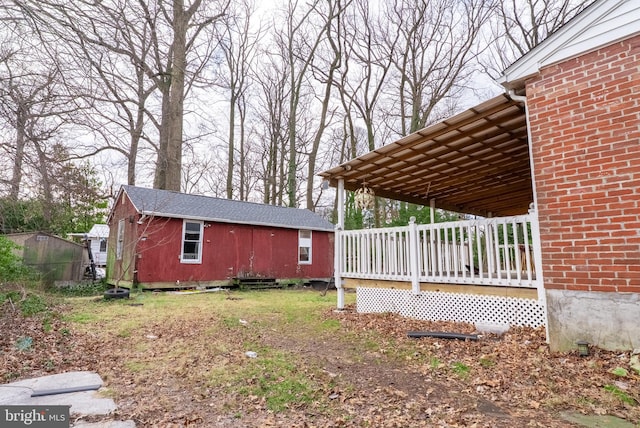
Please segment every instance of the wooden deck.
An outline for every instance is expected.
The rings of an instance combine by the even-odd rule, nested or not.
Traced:
[[[515,287],[457,284],[428,283],[420,282],[420,292],[440,292],[455,293],[477,295],[506,297],[530,299],[537,299],[537,290],[529,288]],[[343,286],[348,289],[356,289],[360,287],[388,289],[407,290],[412,290],[412,283],[408,281],[399,281],[356,279],[346,277],[343,281]]]

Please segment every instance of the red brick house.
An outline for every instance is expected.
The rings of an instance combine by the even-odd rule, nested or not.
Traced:
[[[135,285],[151,289],[193,287],[231,286],[235,279],[271,279],[276,282],[298,283],[313,279],[331,278],[333,274],[333,225],[309,210],[273,206],[131,186],[122,186],[108,219],[110,234],[108,242],[107,280],[110,284],[128,287]]]
[[[363,231],[343,231],[344,219],[339,219],[336,231],[336,282],[338,289],[338,308],[343,305],[342,289],[350,286],[357,290],[358,310],[365,312],[392,311],[418,318],[498,324],[546,326],[548,342],[555,351],[575,348],[579,339],[606,349],[640,349],[640,144],[640,3],[632,0],[598,0],[504,71],[500,81],[507,93],[320,174],[338,189],[339,214],[344,209],[344,191],[367,187],[376,195],[482,217],[455,222]]]
[[[565,349],[575,340],[581,338],[605,348],[640,348],[640,200],[640,3],[636,1],[601,0],[596,2],[505,71],[501,83],[510,91],[526,96],[536,203],[538,210],[548,317],[549,339],[553,348]]]

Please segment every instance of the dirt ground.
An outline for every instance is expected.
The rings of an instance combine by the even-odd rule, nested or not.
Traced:
[[[102,335],[98,329],[78,330],[58,316],[49,317],[45,322],[39,317],[24,318],[14,306],[5,302],[0,320],[1,372],[3,382],[73,370],[97,371],[105,381],[107,394],[114,398],[118,407],[116,419],[133,419],[139,427],[273,427],[570,427],[575,426],[562,417],[563,412],[613,415],[640,425],[640,378],[632,372],[622,377],[612,373],[616,368],[628,367],[629,353],[614,353],[594,349],[590,357],[580,357],[575,353],[553,354],[549,352],[542,329],[514,328],[502,336],[486,335],[475,341],[407,337],[407,331],[454,331],[460,333],[475,333],[472,325],[445,322],[435,323],[411,320],[389,314],[357,314],[352,307],[343,312],[323,311],[326,322],[339,323],[337,331],[323,333],[311,332],[301,328],[263,328],[264,320],[251,320],[248,329],[211,332],[206,321],[211,314],[195,311],[189,314],[176,314],[133,335]],[[267,409],[263,398],[241,393],[231,385],[213,385],[201,376],[213,365],[224,368],[243,363],[247,358],[239,345],[249,340],[289,354],[298,362],[297,370],[308,376],[318,387],[316,403],[288,404],[285,410],[276,413]],[[142,349],[134,339],[136,334],[149,336],[154,332],[153,346]],[[28,350],[19,350],[15,344],[25,336],[33,338],[33,346]],[[152,372],[137,370],[127,361],[161,368]],[[179,344],[189,342],[190,353],[178,353]],[[248,384],[259,380],[249,377]]]

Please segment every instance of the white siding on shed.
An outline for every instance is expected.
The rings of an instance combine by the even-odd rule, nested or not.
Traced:
[[[106,266],[107,258],[107,245],[106,245],[109,235],[109,226],[104,224],[95,224],[88,233],[87,236],[91,243],[91,249],[95,264],[98,266]],[[102,240],[105,243],[101,246]]]

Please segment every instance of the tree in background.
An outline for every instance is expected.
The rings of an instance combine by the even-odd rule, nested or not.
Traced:
[[[72,232],[87,232],[95,224],[104,223],[108,210],[108,198],[102,193],[101,184],[95,177],[95,171],[87,165],[76,166],[69,162],[56,163],[50,162],[51,174],[56,178],[50,184],[49,193],[45,194],[41,191],[32,196],[16,199],[9,197],[0,197],[0,233],[10,233],[32,231],[45,231],[62,236]]]
[[[27,193],[25,190],[39,185],[46,194],[50,178],[50,172],[46,164],[47,153],[54,151],[56,146],[70,131],[70,124],[80,110],[64,82],[64,77],[56,65],[56,51],[41,50],[32,40],[25,36],[24,29],[19,27],[12,27],[11,31],[15,38],[7,41],[3,47],[8,50],[4,61],[0,62],[0,120],[4,124],[0,146],[0,151],[5,162],[4,168],[12,173],[6,178],[9,197],[15,199]]]
[[[504,69],[528,52],[594,1],[594,0],[503,0],[496,1],[491,16],[491,36],[488,44],[489,48],[487,55],[481,59],[485,72],[494,79],[498,77]]]
[[[157,127],[157,157],[153,187],[179,191],[181,183],[184,109],[186,95],[201,73],[217,46],[217,39],[206,32],[224,15],[229,1],[194,0],[186,4],[184,0],[163,1],[159,0],[151,2],[130,0],[119,3],[100,2],[92,3],[51,0],[16,0],[25,16],[29,17],[38,34],[43,35],[43,43],[57,43],[51,39],[61,40],[70,45],[73,52],[82,52],[91,70],[79,70],[80,76],[91,76],[97,72],[100,79],[86,80],[90,84],[101,85],[99,93],[110,93],[109,100],[117,111],[126,106],[132,92],[137,99],[138,105],[129,110],[129,130],[139,134],[142,110]],[[160,101],[159,110],[151,114],[151,109],[140,103],[149,97],[148,90],[158,90]],[[111,57],[107,67],[94,57]],[[85,89],[85,94],[93,93],[90,87]],[[107,68],[109,75],[101,75]],[[120,58],[113,67],[114,58]],[[114,80],[119,84],[109,85]]]
[[[42,46],[14,17],[9,16],[0,21],[5,32],[14,36],[3,40],[3,59],[0,63],[0,150],[3,168],[7,173],[2,180],[0,190],[0,233],[43,230],[64,235],[68,232],[86,232],[96,222],[103,221],[107,202],[101,196],[101,184],[95,177],[95,170],[72,154],[64,142],[75,137],[75,120],[84,111],[70,87],[63,69],[59,67],[58,51],[55,46]]]
[[[458,103],[461,94],[470,84],[471,77],[477,69],[476,59],[481,49],[478,44],[480,31],[490,16],[491,10],[486,0],[441,0],[421,1],[399,0],[386,3],[386,14],[389,18],[389,30],[385,33],[390,40],[383,40],[388,56],[392,58],[393,74],[390,84],[393,91],[398,94],[397,101],[391,104],[390,116],[396,116],[399,123],[398,133],[403,136],[414,132],[450,115],[459,108]]]
[[[2,278],[0,285],[4,285],[5,282],[17,281],[34,278],[36,274],[28,267],[23,264],[21,258],[15,253],[21,249],[21,248],[5,237],[0,236],[0,278]]]
[[[342,16],[352,1],[329,0],[326,11],[320,11],[320,15],[326,31],[326,42],[321,45],[318,51],[318,59],[312,63],[311,70],[319,87],[318,99],[320,103],[316,126],[311,139],[311,146],[307,151],[308,161],[306,195],[306,208],[314,212],[317,202],[314,198],[314,178],[317,172],[318,158],[322,141],[326,133],[330,128],[332,119],[336,114],[338,106],[332,103],[332,94],[342,61],[342,44],[340,40],[343,33],[343,25]]]
[[[290,207],[298,206],[299,190],[299,172],[308,159],[300,159],[298,153],[307,151],[307,147],[310,140],[310,124],[311,118],[309,114],[312,99],[315,95],[311,76],[313,63],[317,58],[317,52],[326,36],[329,24],[324,22],[321,10],[324,4],[318,0],[303,5],[296,1],[288,1],[284,26],[276,29],[274,34],[276,50],[273,54],[277,55],[285,66],[288,82],[287,92],[288,110],[287,124],[288,136],[287,165],[286,204]],[[334,2],[330,1],[327,7],[332,8]],[[305,177],[310,181],[314,177]]]
[[[268,56],[260,67],[263,73],[256,73],[257,86],[256,107],[255,118],[263,125],[257,127],[256,132],[261,141],[259,148],[263,195],[262,202],[266,204],[283,205],[286,186],[286,164],[289,118],[287,98],[288,94],[288,83],[286,65]]]
[[[209,2],[202,0],[194,0],[189,4],[185,4],[184,0],[173,0],[171,9],[162,1],[158,1],[157,6],[161,12],[159,16],[166,17],[172,38],[167,46],[155,45],[156,55],[166,58],[159,85],[162,95],[162,110],[159,136],[158,159],[155,173],[154,188],[180,191],[182,162],[184,101],[186,93],[193,81],[189,82],[189,53],[195,54],[191,61],[196,63],[192,69],[192,79],[197,77],[214,51],[218,41],[211,37],[201,38],[201,33],[214,24],[224,15],[229,5],[229,1]],[[151,28],[155,28],[154,19]],[[154,76],[158,70],[153,69]]]
[[[216,32],[224,59],[221,65],[227,69],[223,72],[217,73],[218,79],[217,84],[227,92],[229,104],[228,113],[227,154],[226,193],[227,199],[232,199],[234,195],[234,189],[240,200],[246,200],[248,190],[246,140],[247,142],[247,104],[248,92],[251,81],[250,67],[254,60],[258,46],[257,41],[261,35],[262,31],[259,27],[253,30],[253,19],[256,5],[247,0],[242,0],[239,4],[239,13],[226,15],[222,19],[223,24]]]
[[[13,0],[0,7],[0,79],[5,110],[0,117],[0,198],[9,195],[49,200],[53,194],[48,163],[90,165],[112,162],[99,173],[119,181],[190,192],[293,206],[328,212],[332,202],[313,181],[317,172],[371,151],[467,107],[460,102],[477,81],[480,55],[489,52],[495,70],[508,63],[531,48],[588,4],[578,0],[435,0],[412,2],[405,0],[337,0],[315,1],[280,0],[277,5],[252,4],[250,0],[124,0],[116,2],[71,2],[60,0]],[[394,202],[378,199],[373,220],[379,226],[402,211]],[[38,101],[30,106],[32,128],[20,125],[19,99]]]

